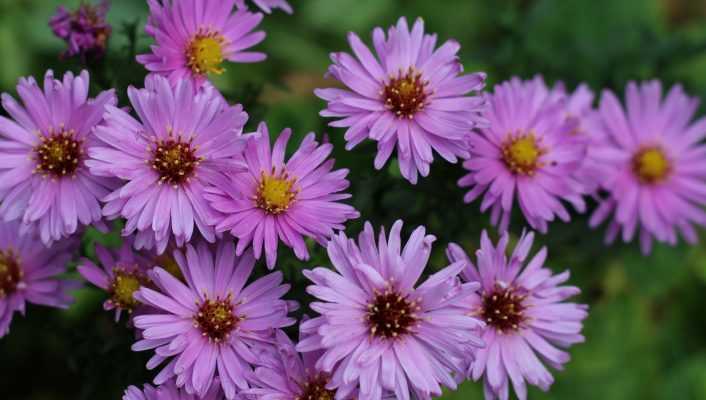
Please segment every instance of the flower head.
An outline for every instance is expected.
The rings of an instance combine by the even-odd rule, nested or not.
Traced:
[[[261,351],[259,359],[259,366],[255,370],[255,377],[252,388],[243,393],[247,396],[253,396],[257,399],[264,398],[274,398],[284,400],[307,399],[326,400],[354,398],[356,386],[352,385],[337,389],[329,388],[331,380],[331,375],[317,367],[317,361],[323,355],[323,351],[317,351],[300,353],[296,350],[295,345],[283,331],[277,331],[274,344],[269,351]],[[306,338],[307,333],[302,338]]]
[[[58,275],[63,274],[71,258],[71,254],[77,246],[77,242],[72,239],[66,239],[56,243],[50,248],[45,247],[32,232],[21,234],[22,227],[18,221],[11,222],[0,222],[0,338],[8,333],[14,312],[18,311],[24,315],[27,303],[42,305],[60,308],[67,308],[74,301],[68,292],[79,287],[78,282],[59,279]]]
[[[125,392],[122,400],[223,400],[224,398],[219,385],[215,382],[205,396],[201,397],[187,393],[183,390],[178,388],[174,380],[169,380],[168,382],[155,388],[147,384],[145,384],[143,390],[131,385]]]
[[[89,57],[97,58],[104,55],[111,32],[111,26],[106,21],[106,15],[110,7],[110,0],[103,0],[98,4],[82,3],[77,10],[70,12],[63,5],[58,8],[56,14],[50,19],[49,24],[54,34],[65,41],[68,47],[63,55],[68,57],[78,55],[84,58]]]
[[[482,121],[480,114],[484,109],[485,101],[481,96],[466,96],[484,87],[485,74],[477,73],[460,76],[463,68],[456,55],[461,46],[455,41],[448,41],[436,50],[436,34],[424,34],[424,22],[419,18],[410,31],[405,18],[400,18],[396,26],[390,28],[386,37],[381,27],[373,30],[374,55],[355,33],[350,33],[348,39],[355,56],[344,53],[332,53],[333,64],[329,69],[329,75],[343,83],[348,89],[318,89],[315,94],[328,102],[327,108],[321,112],[321,116],[338,118],[331,126],[348,128],[345,137],[348,151],[368,137],[378,142],[378,152],[374,163],[376,169],[381,169],[396,147],[402,176],[416,184],[418,173],[427,177],[433,158],[432,149],[449,162],[457,162],[457,157],[468,158],[467,136],[472,128]]]
[[[215,241],[213,226],[216,221],[216,214],[203,197],[206,186],[225,180],[227,175],[243,167],[237,160],[245,144],[240,136],[247,117],[241,106],[229,106],[213,88],[197,91],[189,80],[182,81],[175,87],[170,86],[165,77],[151,76],[146,79],[146,89],[128,88],[128,94],[132,104],[139,117],[139,121],[117,107],[108,107],[104,123],[94,131],[99,141],[87,151],[91,159],[86,162],[94,175],[119,178],[123,185],[105,197],[104,215],[110,218],[125,217],[127,221],[124,231],[125,236],[136,232],[135,245],[137,249],[156,247],[159,254],[164,251],[172,236],[179,247],[191,239],[195,229],[209,242]]]
[[[332,374],[330,389],[353,384],[359,386],[361,399],[379,399],[388,391],[393,392],[398,399],[409,399],[411,393],[418,398],[425,399],[441,395],[441,386],[456,389],[456,379],[464,370],[464,359],[476,346],[483,346],[475,332],[483,323],[469,315],[461,301],[478,289],[479,283],[459,283],[457,277],[464,266],[464,262],[456,262],[432,275],[421,285],[415,286],[426,266],[435,237],[425,234],[425,227],[418,227],[403,247],[400,238],[402,220],[393,225],[389,238],[382,229],[377,246],[372,226],[367,222],[356,243],[341,232],[328,243],[328,255],[336,271],[321,267],[304,273],[314,284],[307,288],[308,293],[320,300],[311,304],[311,308],[320,313],[320,317],[302,323],[300,328],[318,333],[301,341],[296,348],[300,351],[325,350],[315,366],[320,370]]]
[[[262,20],[263,14],[239,10],[233,13],[236,0],[148,0],[150,11],[146,32],[155,38],[156,42],[150,54],[137,55],[137,61],[144,65],[149,71],[168,77],[173,86],[185,79],[191,79],[197,88],[206,82],[209,74],[221,74],[224,70],[223,63],[226,61],[246,63],[263,61],[266,56],[262,53],[245,51],[265,39],[265,33],[261,31],[251,32]]]
[[[154,383],[160,385],[176,375],[176,384],[190,394],[205,395],[217,377],[228,400],[234,400],[236,391],[247,389],[252,365],[257,360],[252,347],[272,340],[275,329],[291,325],[296,321],[287,317],[288,312],[296,308],[296,304],[280,299],[288,290],[290,285],[282,285],[282,272],[274,272],[246,286],[255,262],[251,252],[247,252],[241,257],[236,257],[233,242],[219,242],[215,251],[202,241],[197,248],[188,244],[185,253],[175,251],[174,256],[186,281],[186,285],[159,266],[153,270],[152,279],[158,290],[142,287],[135,295],[141,302],[156,309],[157,313],[135,316],[134,323],[144,338],[133,345],[135,351],[155,349],[155,354],[147,365],[151,369],[168,360],[167,364],[155,378]]]
[[[571,218],[561,199],[570,202],[581,212],[586,208],[582,197],[585,189],[575,174],[585,157],[585,146],[581,140],[570,134],[576,125],[574,120],[565,116],[565,96],[551,95],[543,80],[538,77],[530,81],[522,81],[516,78],[496,86],[493,94],[488,96],[490,106],[486,115],[490,122],[488,127],[479,129],[470,136],[471,156],[463,165],[470,172],[458,181],[460,186],[471,188],[463,200],[468,203],[484,194],[481,206],[483,213],[490,208],[493,224],[499,225],[501,230],[507,230],[516,195],[521,210],[530,226],[542,232],[547,232],[549,222],[558,217],[566,222]]]
[[[587,316],[587,306],[564,301],[580,292],[575,286],[560,286],[569,279],[569,271],[554,276],[544,265],[547,254],[546,248],[542,248],[531,260],[527,261],[534,237],[532,233],[522,236],[509,258],[506,254],[509,238],[506,232],[495,247],[484,230],[481,241],[481,248],[477,252],[477,264],[473,263],[459,245],[450,244],[446,252],[451,263],[463,262],[464,266],[462,277],[466,282],[480,282],[481,292],[471,294],[466,300],[467,309],[486,323],[482,331],[482,338],[486,346],[475,353],[475,359],[469,366],[468,374],[474,381],[484,377],[485,396],[487,400],[506,399],[511,384],[520,400],[525,400],[527,396],[527,383],[537,386],[546,391],[553,382],[553,377],[541,360],[560,371],[569,359],[569,354],[561,349],[583,341],[582,322]]]
[[[250,0],[254,3],[265,13],[270,14],[272,10],[278,8],[284,10],[286,13],[291,14],[293,13],[293,9],[286,0]],[[236,6],[241,9],[246,9],[247,7],[244,0],[236,0]]]
[[[33,78],[22,78],[17,87],[18,93],[24,104],[20,105],[8,94],[2,93],[2,105],[12,119],[0,116],[0,186],[0,215],[5,220],[19,219],[38,228],[41,239],[46,245],[77,232],[80,226],[95,224],[102,220],[99,200],[110,192],[115,185],[113,179],[91,175],[86,165],[86,149],[95,142],[94,128],[102,119],[106,106],[115,106],[116,100],[113,90],[101,92],[96,99],[88,98],[89,82],[88,72],[84,71],[76,77],[71,73],[65,74],[62,81],[54,79],[52,71],[46,71],[43,91]]]
[[[237,250],[239,255],[252,243],[256,259],[260,258],[264,246],[268,267],[273,268],[276,263],[278,240],[292,248],[299,259],[308,259],[309,255],[303,237],[311,237],[323,244],[334,234],[334,230],[344,229],[344,223],[349,219],[357,218],[359,214],[354,208],[339,202],[351,196],[342,192],[349,186],[347,169],[333,170],[334,159],[327,159],[334,147],[328,143],[318,145],[314,133],[309,133],[289,160],[285,162],[285,151],[292,132],[287,128],[280,134],[271,150],[269,133],[266,125],[261,123],[256,133],[250,136],[244,155],[248,171],[232,174],[230,182],[224,180],[208,197],[213,207],[226,216],[217,226],[218,231],[228,231],[239,240]]]
[[[691,122],[699,100],[687,96],[680,86],[674,86],[663,100],[660,81],[652,81],[641,84],[629,83],[626,91],[627,109],[623,109],[615,95],[609,91],[603,91],[595,128],[603,140],[591,149],[588,156],[602,167],[598,175],[601,187],[609,193],[592,216],[591,225],[597,226],[614,212],[614,216],[608,229],[607,240],[612,242],[621,231],[623,240],[629,242],[638,232],[643,252],[647,254],[651,249],[653,240],[674,245],[680,233],[689,243],[696,243],[698,237],[693,225],[706,226],[706,214],[702,208],[706,203],[706,147],[701,142],[706,135],[706,118]]]
[[[140,287],[149,285],[150,281],[148,270],[150,268],[149,259],[133,251],[131,241],[126,239],[119,251],[113,252],[99,245],[95,248],[100,267],[96,266],[90,259],[84,259],[77,268],[80,274],[87,280],[108,293],[109,297],[104,303],[104,309],[109,310],[115,309],[115,321],[119,320],[123,311],[131,314],[138,309],[141,304],[132,296]]]

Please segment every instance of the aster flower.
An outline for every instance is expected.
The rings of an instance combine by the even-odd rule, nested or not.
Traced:
[[[284,10],[286,13],[291,14],[293,13],[293,9],[286,0],[252,0],[264,13],[271,14],[272,10],[278,8]],[[247,7],[244,0],[236,0],[236,4],[238,8],[242,9],[246,9]]]
[[[58,7],[56,14],[50,18],[49,24],[54,34],[67,43],[68,48],[64,53],[64,57],[69,57],[79,55],[83,58],[90,57],[98,58],[104,55],[112,29],[106,21],[106,16],[110,7],[110,1],[104,0],[96,5],[88,3],[82,3],[75,12],[67,10],[63,5]]]
[[[405,18],[400,18],[396,26],[390,28],[386,37],[381,27],[373,31],[374,56],[356,34],[350,32],[348,39],[355,56],[344,53],[332,53],[333,64],[329,69],[329,75],[344,84],[348,89],[317,89],[315,94],[328,102],[327,108],[321,112],[321,116],[338,118],[331,126],[348,128],[345,137],[348,151],[367,138],[377,141],[378,152],[374,164],[376,169],[382,168],[396,147],[401,173],[409,182],[416,183],[418,173],[427,177],[433,158],[433,150],[449,162],[455,163],[458,157],[469,158],[466,138],[471,129],[483,120],[479,114],[486,108],[482,96],[466,96],[484,88],[485,73],[461,75],[463,68],[456,55],[461,46],[455,41],[448,41],[436,50],[436,34],[424,34],[424,22],[419,18],[410,31]]]
[[[355,385],[348,385],[342,388],[334,389],[328,388],[331,379],[330,374],[320,370],[316,365],[319,358],[323,355],[323,351],[317,351],[301,353],[297,352],[294,344],[283,331],[276,331],[275,342],[270,351],[261,351],[259,358],[259,367],[255,369],[255,376],[252,388],[242,393],[246,396],[253,396],[257,399],[276,399],[285,400],[308,399],[326,399],[333,400],[334,398],[347,399],[355,397]],[[304,339],[307,333],[303,335]]]
[[[209,243],[215,240],[213,228],[217,216],[203,197],[205,187],[226,179],[226,174],[230,174],[242,167],[235,158],[239,156],[245,144],[240,135],[248,116],[240,105],[228,106],[213,87],[197,91],[189,80],[180,81],[176,87],[171,87],[165,77],[149,76],[144,89],[128,88],[128,94],[140,121],[136,120],[123,110],[112,106],[107,107],[104,124],[96,128],[95,134],[99,142],[87,150],[90,158],[86,163],[94,175],[119,178],[123,185],[105,197],[104,215],[110,218],[127,218],[124,235],[136,233],[135,248],[156,248],[158,253],[163,253],[171,237],[179,247],[190,240],[196,229]]]
[[[83,71],[77,78],[70,72],[64,75],[63,81],[55,80],[51,70],[46,72],[43,91],[33,78],[21,78],[17,87],[18,93],[24,104],[20,105],[8,94],[2,93],[2,105],[12,119],[0,116],[0,214],[5,221],[19,219],[38,228],[41,239],[45,244],[67,237],[76,232],[81,226],[95,224],[102,220],[99,199],[111,192],[115,182],[111,179],[92,176],[86,167],[86,150],[96,140],[92,129],[101,121],[106,106],[115,106],[116,98],[112,90],[101,92],[96,99],[88,98],[89,84],[89,72]]]
[[[174,380],[169,380],[168,382],[156,388],[146,384],[142,390],[134,386],[130,386],[125,392],[122,400],[220,400],[224,399],[220,386],[216,381],[204,397],[200,397],[186,393],[184,390],[177,388]]]
[[[585,157],[585,144],[570,132],[576,128],[576,120],[566,117],[565,100],[563,96],[550,95],[549,90],[541,77],[528,81],[522,81],[516,78],[496,86],[492,95],[488,95],[489,107],[486,115],[490,122],[488,127],[479,129],[470,136],[471,157],[462,164],[470,172],[459,180],[459,186],[471,188],[463,199],[467,204],[484,194],[480,211],[491,209],[491,221],[503,231],[507,230],[516,196],[526,221],[535,229],[545,233],[549,223],[557,217],[564,221],[570,221],[570,215],[561,200],[569,201],[580,213],[586,209],[583,197],[585,188],[575,175]]]
[[[417,399],[429,399],[442,393],[441,386],[456,389],[456,379],[464,370],[464,357],[482,343],[475,332],[483,323],[470,315],[460,302],[478,289],[479,283],[459,283],[457,277],[464,266],[464,262],[456,262],[430,276],[424,283],[415,287],[427,263],[435,237],[425,234],[425,227],[418,227],[403,248],[400,238],[402,221],[397,221],[393,226],[388,239],[382,229],[377,247],[372,227],[368,222],[356,242],[349,239],[341,232],[328,243],[328,254],[336,272],[320,267],[304,273],[314,284],[307,288],[308,293],[320,300],[310,306],[322,316],[300,324],[302,330],[314,330],[318,333],[300,341],[296,349],[302,351],[325,350],[315,366],[320,370],[332,374],[330,389],[350,384],[359,385],[359,399],[381,399],[386,391],[393,392],[397,399],[409,399],[411,392]]]
[[[236,0],[148,0],[150,11],[146,32],[156,40],[156,44],[151,47],[152,53],[137,56],[137,61],[144,65],[150,71],[167,77],[174,86],[184,79],[192,79],[195,87],[200,87],[207,79],[208,74],[221,74],[225,69],[221,66],[225,60],[242,63],[260,62],[266,58],[265,53],[245,51],[265,39],[264,31],[252,32],[264,16],[260,13],[253,13],[243,10],[233,11]]]
[[[113,252],[97,244],[95,248],[97,257],[100,262],[100,267],[96,266],[90,259],[83,259],[77,268],[79,272],[84,278],[98,287],[108,292],[109,297],[103,304],[105,310],[115,310],[115,321],[118,322],[123,311],[132,314],[140,305],[133,295],[140,287],[149,285],[150,281],[147,270],[151,266],[147,258],[133,251],[131,240],[126,240],[118,251]]]
[[[245,252],[241,258],[236,257],[234,243],[220,242],[214,254],[204,242],[196,248],[189,244],[185,253],[175,251],[174,256],[186,280],[186,285],[160,267],[154,269],[152,275],[153,282],[160,291],[143,287],[134,295],[142,302],[157,309],[158,313],[141,315],[134,317],[134,323],[144,338],[133,345],[135,351],[155,349],[155,354],[146,365],[151,369],[166,361],[166,365],[153,380],[158,386],[175,376],[177,387],[184,387],[187,393],[204,396],[217,377],[228,400],[236,398],[235,393],[248,388],[251,366],[257,359],[252,347],[272,340],[275,329],[292,325],[295,321],[287,317],[288,312],[296,308],[296,304],[280,299],[289,289],[289,285],[283,285],[281,272],[272,273],[246,286],[255,262],[251,252]]]
[[[560,371],[569,360],[569,354],[561,349],[585,341],[581,333],[583,320],[587,315],[587,306],[564,301],[580,292],[579,288],[561,285],[569,279],[569,271],[554,276],[544,265],[548,251],[544,247],[528,262],[528,257],[534,238],[534,233],[523,234],[509,258],[505,255],[510,236],[505,232],[495,247],[484,230],[481,240],[481,248],[476,252],[477,264],[473,264],[461,247],[451,243],[447,250],[448,261],[465,265],[461,276],[465,282],[478,282],[482,285],[480,293],[472,293],[466,300],[466,306],[471,314],[479,316],[487,324],[481,331],[485,347],[476,351],[474,361],[469,365],[468,375],[476,381],[483,377],[486,400],[509,399],[508,391],[511,383],[519,400],[527,399],[527,383],[547,391],[554,380],[544,363]]]
[[[596,226],[615,213],[608,229],[607,241],[611,242],[621,233],[624,241],[629,242],[638,232],[642,251],[647,255],[651,250],[653,240],[674,245],[680,233],[690,244],[698,241],[698,235],[693,225],[706,226],[706,213],[702,210],[706,202],[706,147],[701,143],[706,135],[706,118],[691,122],[698,105],[698,100],[687,96],[679,85],[674,86],[663,100],[660,81],[652,81],[641,84],[629,83],[626,91],[627,109],[623,109],[615,95],[609,91],[603,91],[595,129],[605,140],[592,147],[588,156],[603,168],[599,174],[601,187],[609,193],[590,219],[591,226]]]
[[[71,253],[76,247],[76,240],[67,239],[55,244],[51,249],[46,247],[39,241],[37,236],[31,233],[20,234],[21,227],[18,221],[11,222],[0,222],[0,338],[7,334],[15,312],[19,312],[24,316],[27,303],[42,305],[59,308],[67,308],[74,301],[68,292],[79,287],[78,281],[62,280],[57,276],[66,272],[66,267],[71,258]]]
[[[349,186],[347,169],[333,170],[334,159],[327,159],[334,147],[329,143],[320,144],[316,142],[314,133],[309,133],[289,160],[285,162],[285,150],[292,132],[289,128],[282,131],[271,150],[268,130],[265,123],[261,123],[256,133],[249,138],[244,157],[249,170],[231,175],[231,181],[222,181],[207,197],[215,209],[225,216],[216,227],[219,232],[229,230],[231,234],[239,239],[237,250],[239,256],[252,243],[256,259],[260,258],[264,247],[268,268],[273,268],[276,262],[278,241],[293,249],[299,259],[306,260],[310,257],[303,237],[310,237],[325,245],[327,239],[334,234],[334,230],[344,229],[344,223],[349,219],[357,218],[359,214],[354,208],[339,202],[351,196],[342,192]]]

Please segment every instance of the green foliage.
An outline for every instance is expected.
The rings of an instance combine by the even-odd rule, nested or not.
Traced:
[[[456,180],[464,173],[458,165],[434,162],[430,177],[413,186],[402,179],[394,162],[379,171],[373,170],[374,144],[364,142],[355,151],[345,152],[341,129],[328,128],[318,114],[323,104],[311,91],[328,83],[323,79],[330,51],[348,51],[345,34],[353,29],[369,42],[371,27],[392,25],[399,15],[423,16],[430,31],[438,32],[441,41],[453,37],[463,44],[461,58],[467,70],[487,70],[491,85],[516,74],[526,78],[540,72],[551,81],[562,79],[571,87],[584,80],[597,92],[606,87],[621,92],[627,80],[659,77],[667,84],[682,82],[691,94],[706,97],[706,19],[690,11],[685,18],[677,11],[691,2],[672,0],[294,0],[295,16],[278,13],[265,18],[264,27],[269,36],[261,47],[270,57],[265,63],[227,66],[227,72],[214,82],[232,102],[242,102],[251,116],[250,130],[263,118],[275,133],[287,126],[295,130],[294,144],[310,131],[326,132],[334,146],[338,166],[350,169],[352,201],[364,217],[348,226],[354,235],[366,220],[389,226],[398,217],[406,221],[405,232],[422,223],[438,237],[430,268],[444,266],[443,248],[449,241],[459,242],[470,251],[475,250],[481,230],[489,228],[488,216],[479,213],[478,204],[464,205]],[[570,224],[553,224],[549,235],[537,238],[550,249],[549,265],[556,271],[571,268],[572,283],[584,289],[580,300],[592,306],[585,332],[587,343],[575,346],[566,370],[555,374],[556,382],[550,393],[531,390],[531,399],[705,399],[706,393],[706,321],[702,307],[706,285],[706,247],[657,247],[651,258],[642,257],[635,245],[603,246],[602,231],[589,230],[585,216],[576,216]],[[103,293],[89,286],[77,293],[77,304],[65,313],[30,306],[26,318],[15,318],[10,335],[0,341],[0,398],[11,400],[116,399],[127,385],[148,382],[155,374],[145,370],[146,354],[129,351],[134,333],[102,310]],[[64,43],[53,37],[46,22],[58,4],[77,5],[79,0],[0,0],[0,91],[13,93],[19,76],[42,76],[46,69],[79,71],[79,61],[58,59]],[[108,17],[114,28],[108,58],[90,66],[95,90],[116,86],[124,106],[127,85],[141,85],[145,72],[133,57],[147,49],[152,40],[142,32],[148,10],[144,0],[116,0]],[[325,252],[312,244],[312,260],[299,263],[288,250],[280,247],[281,267],[293,287],[290,297],[305,301],[305,281],[299,269],[328,264]],[[116,233],[106,236],[91,230],[83,240],[82,256],[94,257],[93,242],[114,246],[120,244]],[[482,398],[481,384],[464,383],[459,391],[445,395],[444,399]]]

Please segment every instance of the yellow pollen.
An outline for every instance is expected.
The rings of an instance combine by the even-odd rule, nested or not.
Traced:
[[[200,33],[193,38],[186,50],[187,64],[195,74],[201,75],[205,75],[209,73],[221,74],[225,71],[221,66],[224,60],[223,55],[223,50],[224,38],[219,35],[211,33],[204,34]]]
[[[121,267],[116,267],[114,270],[114,277],[110,287],[111,298],[113,303],[120,308],[128,310],[131,310],[138,305],[138,301],[133,298],[133,294],[142,286],[147,283],[147,278],[140,275],[140,272],[129,272]]]
[[[671,169],[670,164],[663,151],[660,148],[654,147],[641,150],[633,157],[633,171],[642,182],[651,184],[660,182],[666,178]]]
[[[540,167],[539,157],[545,152],[540,148],[533,133],[508,140],[503,146],[502,152],[503,160],[514,174],[533,175],[536,169]]]
[[[277,215],[287,210],[296,197],[296,191],[292,190],[295,180],[289,177],[286,172],[280,173],[278,176],[274,171],[270,174],[262,173],[255,200],[258,207],[262,209],[267,213]]]

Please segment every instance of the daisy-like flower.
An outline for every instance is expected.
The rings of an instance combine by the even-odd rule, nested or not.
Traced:
[[[239,239],[237,250],[239,256],[251,243],[256,258],[260,258],[264,247],[268,267],[272,269],[276,263],[278,243],[280,239],[286,246],[293,248],[296,256],[303,261],[310,257],[303,237],[311,237],[323,245],[338,230],[344,229],[344,223],[349,219],[357,218],[360,214],[352,207],[339,201],[349,198],[351,194],[341,193],[349,186],[347,169],[333,170],[334,159],[327,159],[334,147],[329,143],[320,144],[316,142],[314,133],[309,133],[289,160],[285,162],[285,150],[292,132],[289,128],[282,131],[271,150],[269,133],[265,123],[261,123],[256,133],[250,136],[244,155],[248,170],[231,176],[230,182],[223,181],[207,196],[212,206],[225,216],[217,225],[217,231],[228,231]]]
[[[253,396],[257,399],[271,399],[290,400],[317,399],[332,400],[335,398],[346,399],[355,398],[355,385],[348,385],[344,388],[332,389],[328,387],[331,380],[330,374],[319,369],[316,365],[319,358],[323,355],[323,351],[317,351],[301,353],[297,352],[294,344],[283,331],[277,331],[275,344],[270,351],[261,352],[259,358],[259,367],[255,369],[255,377],[252,388],[242,393],[246,396]]]
[[[91,57],[98,58],[104,55],[112,29],[105,19],[110,7],[110,1],[103,0],[96,5],[82,3],[75,12],[67,10],[63,5],[59,6],[55,15],[50,19],[49,24],[54,34],[65,41],[68,47],[64,53],[65,57],[79,55],[84,58]]]
[[[467,204],[484,194],[480,211],[491,209],[492,224],[499,225],[501,231],[507,230],[516,196],[526,221],[535,229],[545,233],[549,223],[557,217],[565,221],[570,220],[570,215],[561,200],[569,201],[580,213],[586,209],[583,197],[585,188],[577,179],[575,173],[580,167],[585,157],[585,144],[570,132],[576,127],[575,119],[566,118],[565,96],[550,95],[549,90],[541,78],[537,77],[532,80],[524,82],[517,78],[496,86],[493,95],[488,95],[489,107],[486,115],[489,120],[489,127],[479,129],[470,136],[471,157],[462,164],[470,172],[459,180],[459,186],[471,188],[463,199]]]
[[[285,0],[250,0],[254,3],[265,13],[270,14],[272,10],[278,8],[284,10],[287,14],[292,14],[293,10],[290,4]],[[246,9],[247,7],[244,0],[236,0],[236,4],[238,8],[242,9]]]
[[[511,384],[519,400],[526,400],[528,383],[547,391],[554,380],[544,363],[560,371],[569,360],[569,354],[561,349],[585,341],[581,334],[582,322],[587,317],[587,306],[564,301],[580,292],[579,288],[561,285],[569,279],[569,271],[556,275],[543,266],[547,256],[547,249],[543,248],[527,263],[534,236],[533,232],[522,236],[509,258],[506,254],[509,238],[506,232],[495,247],[484,230],[481,240],[481,248],[477,252],[477,264],[473,264],[461,247],[451,243],[446,251],[450,262],[461,263],[465,266],[461,277],[468,282],[480,282],[483,288],[466,299],[466,306],[470,313],[481,318],[487,324],[482,330],[482,338],[486,346],[475,353],[475,360],[469,365],[468,376],[477,381],[483,376],[486,400],[508,399]]]
[[[153,269],[152,278],[159,291],[142,286],[134,295],[138,300],[156,309],[158,313],[135,316],[134,323],[144,338],[133,345],[135,351],[155,349],[155,354],[146,365],[151,369],[168,360],[167,364],[155,378],[154,383],[159,385],[176,376],[177,387],[184,387],[187,393],[204,396],[218,377],[227,399],[236,399],[235,393],[248,388],[248,380],[252,372],[251,365],[257,361],[252,347],[272,340],[276,329],[294,324],[295,320],[287,317],[288,312],[296,308],[296,304],[280,299],[289,289],[289,285],[283,285],[281,272],[272,273],[246,286],[255,262],[251,252],[247,252],[241,257],[235,256],[235,247],[232,241],[221,241],[213,253],[205,243],[200,243],[197,248],[187,245],[185,254],[175,250],[174,256],[186,281],[186,285],[160,267]]]
[[[142,390],[134,386],[130,386],[125,392],[122,400],[223,400],[224,398],[218,382],[215,382],[205,396],[201,397],[186,393],[183,389],[179,389],[176,385],[174,380],[172,380],[155,388],[150,385],[146,384]]]
[[[263,18],[262,13],[252,13],[242,9],[233,13],[236,0],[148,0],[150,11],[146,32],[156,40],[156,44],[151,47],[152,53],[137,56],[137,61],[145,65],[147,70],[168,77],[173,86],[185,79],[191,79],[197,88],[206,82],[209,74],[220,74],[224,72],[223,61],[246,63],[259,62],[266,58],[265,53],[245,51],[249,48],[261,42],[266,37],[263,31],[253,31]]]
[[[332,374],[330,389],[352,384],[359,386],[359,400],[380,399],[389,391],[398,399],[410,399],[410,393],[418,399],[429,399],[442,394],[442,385],[455,390],[457,380],[465,371],[465,358],[474,348],[483,344],[475,332],[483,324],[465,309],[462,302],[480,287],[477,282],[461,284],[457,277],[464,267],[464,261],[456,262],[430,276],[424,283],[415,287],[426,266],[435,237],[425,233],[424,227],[418,227],[403,248],[400,238],[401,220],[393,225],[388,239],[382,229],[377,246],[372,226],[367,222],[357,242],[347,238],[342,231],[328,243],[328,255],[336,271],[320,267],[304,273],[315,284],[307,288],[308,293],[320,300],[310,306],[322,316],[300,324],[302,330],[315,330],[318,334],[305,338],[296,346],[299,351],[325,350],[315,366],[320,370]]]
[[[629,83],[626,92],[627,110],[623,110],[617,97],[610,91],[603,91],[596,128],[605,140],[590,149],[589,157],[602,167],[600,184],[609,194],[592,216],[590,223],[594,228],[614,212],[614,217],[608,229],[607,241],[611,242],[622,232],[623,241],[630,242],[638,232],[642,251],[647,255],[651,250],[653,240],[676,245],[680,233],[690,244],[698,241],[698,234],[692,225],[706,226],[706,214],[702,208],[706,203],[706,147],[701,142],[706,136],[706,118],[691,122],[698,105],[698,99],[687,96],[679,85],[674,86],[663,100],[660,81],[652,81],[641,84]]]
[[[190,80],[183,80],[175,87],[171,86],[165,77],[149,76],[144,89],[128,88],[128,96],[140,120],[136,120],[122,109],[111,106],[107,107],[104,123],[94,131],[99,142],[88,149],[89,159],[86,163],[94,175],[119,178],[123,185],[105,197],[104,215],[110,218],[125,217],[127,221],[124,231],[125,237],[136,232],[135,248],[156,248],[159,253],[164,252],[170,238],[174,238],[178,247],[191,240],[195,225],[199,233],[209,242],[215,241],[213,226],[216,221],[216,214],[203,197],[205,187],[225,180],[227,175],[244,168],[236,159],[241,154],[245,144],[240,136],[247,117],[241,106],[229,106],[215,89],[196,90]]]
[[[319,89],[314,92],[329,103],[327,108],[321,112],[321,116],[338,118],[331,126],[348,128],[345,137],[348,151],[367,138],[377,141],[378,152],[374,162],[376,170],[382,168],[396,147],[401,174],[412,183],[416,183],[418,174],[428,176],[434,150],[448,162],[456,163],[458,157],[469,158],[469,153],[466,138],[472,128],[482,121],[481,114],[485,107],[485,100],[480,96],[467,94],[483,89],[486,75],[482,73],[461,75],[463,68],[456,55],[461,46],[455,41],[448,41],[436,50],[436,34],[425,34],[423,21],[418,19],[410,32],[405,18],[400,18],[396,26],[390,28],[387,37],[381,27],[372,31],[375,56],[356,34],[350,32],[348,39],[355,56],[344,53],[333,53],[328,75],[343,83],[348,89]]]
[[[108,293],[109,297],[103,304],[105,310],[115,310],[115,321],[118,322],[123,312],[132,314],[141,304],[132,296],[140,287],[149,285],[150,281],[147,268],[151,267],[147,258],[133,251],[131,240],[126,240],[118,251],[113,252],[99,245],[95,247],[97,257],[100,262],[100,267],[96,266],[90,259],[83,259],[77,268],[80,274],[87,280]]]
[[[67,308],[74,301],[68,292],[80,286],[78,282],[69,280],[62,280],[58,276],[66,271],[67,264],[71,258],[71,253],[75,250],[77,243],[74,239],[66,239],[56,243],[50,248],[45,247],[32,232],[20,234],[21,227],[18,221],[0,222],[0,338],[7,334],[15,312],[19,312],[24,315],[28,303],[60,308]]]
[[[102,119],[106,106],[115,106],[116,98],[112,90],[101,92],[96,99],[88,98],[89,84],[89,72],[83,71],[77,78],[70,72],[65,74],[62,81],[54,79],[52,71],[46,71],[43,91],[33,78],[21,78],[17,89],[18,93],[24,104],[20,105],[8,94],[2,93],[2,105],[12,119],[0,118],[0,215],[5,221],[20,219],[25,223],[37,227],[42,241],[46,244],[65,238],[74,233],[82,226],[99,223],[102,217],[99,200],[110,192],[116,183],[112,180],[91,175],[86,165],[86,149],[96,141],[93,129]]]

